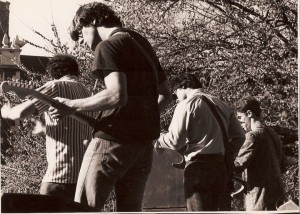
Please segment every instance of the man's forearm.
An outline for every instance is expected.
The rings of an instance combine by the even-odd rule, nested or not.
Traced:
[[[30,116],[34,114],[36,110],[35,106],[31,101],[27,101],[25,102],[20,104],[13,107],[11,107],[8,105],[4,105],[1,110],[1,116],[4,118],[12,120],[16,120],[25,118]]]
[[[120,107],[125,105],[127,101],[127,96],[123,95],[121,91],[117,91],[109,90],[106,89],[90,97],[80,99],[70,100],[66,101],[65,104],[74,109],[77,111],[101,111],[110,109]]]
[[[168,132],[169,133],[164,133],[160,135],[159,139],[157,141],[157,148],[160,148],[173,150],[177,150],[182,147],[185,143],[184,141],[175,138],[173,137],[175,136]]]

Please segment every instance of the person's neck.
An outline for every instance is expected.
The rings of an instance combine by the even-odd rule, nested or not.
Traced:
[[[98,33],[102,40],[104,40],[108,39],[113,31],[121,27],[111,27],[109,28],[101,26],[99,27],[97,27],[97,29]]]

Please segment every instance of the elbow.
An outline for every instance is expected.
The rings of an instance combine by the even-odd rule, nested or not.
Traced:
[[[126,105],[127,103],[128,97],[126,96],[121,96],[119,99],[118,104],[121,108],[122,107]]]
[[[125,93],[120,91],[117,93],[116,94],[114,98],[114,100],[116,107],[122,107],[126,105],[128,100],[128,96],[127,93]]]

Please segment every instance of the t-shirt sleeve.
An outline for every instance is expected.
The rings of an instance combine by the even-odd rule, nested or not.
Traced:
[[[108,75],[110,72],[115,71],[124,71],[121,69],[124,69],[122,64],[122,60],[119,60],[125,57],[124,56],[124,50],[124,46],[120,45],[117,43],[109,41],[104,41],[99,44],[96,48],[94,54],[94,61],[92,69],[92,74],[96,76],[97,78],[104,79],[104,77]],[[158,84],[160,84],[164,82],[167,78],[155,53],[152,49],[150,55],[154,54],[153,55],[155,56],[150,57],[155,59],[155,64],[157,72],[157,76]],[[129,49],[128,52],[130,53]]]
[[[120,49],[121,48],[116,45],[112,44],[114,43],[101,42],[96,48],[94,54],[95,55],[92,70],[93,75],[97,76],[99,78],[104,79],[104,77],[112,71],[121,71],[120,60],[120,53],[121,53]]]

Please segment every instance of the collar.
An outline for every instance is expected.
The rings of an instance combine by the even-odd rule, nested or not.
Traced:
[[[116,33],[121,32],[126,32],[126,29],[125,29],[121,27],[118,28],[114,30],[109,34],[108,38],[112,36]]]
[[[208,94],[202,89],[195,89],[191,90],[187,95],[187,99],[188,98],[199,95],[206,94]]]
[[[57,80],[60,81],[77,81],[78,79],[78,77],[74,75],[66,75]]]
[[[266,126],[264,122],[260,121],[256,121],[255,125],[255,129],[254,127],[253,131],[258,131],[264,129]]]

